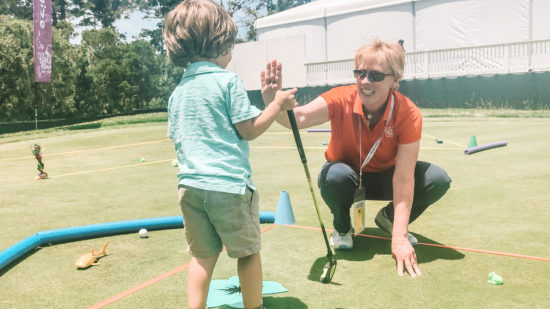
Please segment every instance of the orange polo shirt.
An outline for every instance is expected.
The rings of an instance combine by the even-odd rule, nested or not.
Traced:
[[[362,170],[366,172],[378,172],[388,169],[395,165],[397,150],[398,145],[412,143],[420,140],[422,128],[422,115],[417,106],[408,98],[397,91],[392,91],[395,97],[392,115],[385,129],[384,124],[388,118],[392,95],[390,94],[383,117],[372,130],[366,123],[366,118],[363,112],[361,99],[357,96],[357,85],[353,84],[345,86],[336,87],[322,94],[321,97],[326,101],[329,111],[329,116],[331,123],[331,137],[325,156],[327,161],[343,161],[352,167],[355,171],[359,171],[361,165],[378,138],[383,134],[381,142],[373,157]],[[359,157],[359,125],[361,129],[362,148],[361,159]]]

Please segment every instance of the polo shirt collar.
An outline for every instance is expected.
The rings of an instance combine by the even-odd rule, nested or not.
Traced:
[[[201,61],[197,62],[194,62],[189,64],[186,69],[183,75],[184,78],[187,77],[200,74],[216,72],[224,71],[221,67],[216,64],[213,63],[208,61]]]
[[[366,117],[363,112],[363,109],[362,102],[357,92],[355,98],[355,99],[353,107],[353,113],[358,115],[362,117],[363,121],[366,125]],[[388,119],[391,103],[391,99],[394,94],[395,96],[394,91],[390,91],[389,95],[388,96],[385,108],[384,114],[379,122],[379,123],[383,123],[384,122]]]

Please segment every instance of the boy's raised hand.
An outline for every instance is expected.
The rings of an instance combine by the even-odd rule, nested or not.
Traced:
[[[267,63],[266,69],[261,71],[261,92],[263,100],[266,105],[270,103],[274,100],[277,90],[282,90],[282,64],[275,59]]]
[[[284,111],[293,109],[293,108],[298,106],[298,104],[295,99],[295,93],[297,92],[297,88],[292,88],[294,89],[284,90],[278,90],[275,95],[274,101],[278,104],[281,111]]]

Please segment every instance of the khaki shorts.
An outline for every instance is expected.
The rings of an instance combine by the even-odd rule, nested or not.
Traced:
[[[216,256],[222,251],[222,246],[225,245],[229,257],[236,258],[245,257],[260,251],[261,244],[260,237],[259,204],[259,193],[248,188],[244,195],[204,190],[180,185],[178,193],[179,200],[183,215],[185,232],[187,240],[187,250],[193,257],[204,258]]]

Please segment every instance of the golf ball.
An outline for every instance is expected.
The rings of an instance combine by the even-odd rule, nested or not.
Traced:
[[[140,229],[138,233],[141,238],[143,238],[148,237],[148,235],[147,237],[148,233],[147,229]]]

